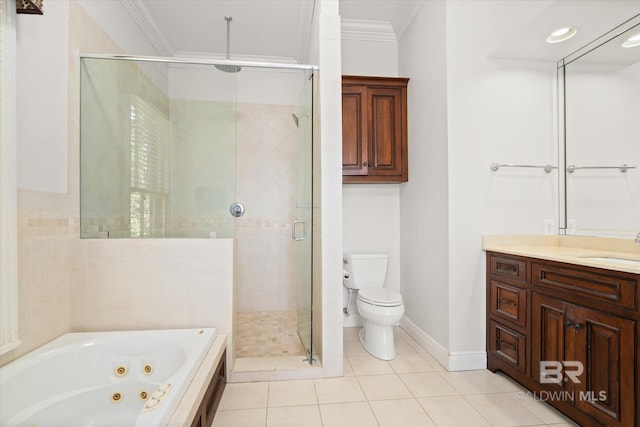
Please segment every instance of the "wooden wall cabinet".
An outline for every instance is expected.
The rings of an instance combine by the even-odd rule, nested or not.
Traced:
[[[640,275],[491,252],[487,252],[487,334],[488,368],[493,371],[501,370],[548,402],[583,426],[604,426],[631,427],[640,424],[640,368],[639,289]],[[564,369],[562,382],[550,382],[541,366],[543,361],[569,363]],[[584,369],[576,383],[565,374],[578,371],[573,362],[579,362]]]
[[[342,85],[343,183],[395,183],[408,181],[407,132],[407,87],[409,78],[401,78],[342,76]]]

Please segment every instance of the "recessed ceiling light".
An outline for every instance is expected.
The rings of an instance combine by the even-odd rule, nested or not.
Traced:
[[[640,33],[630,37],[625,41],[622,43],[622,47],[626,48],[637,47],[635,46],[640,46]]]
[[[574,36],[577,32],[576,28],[569,27],[559,29],[551,33],[545,40],[549,43],[556,43],[564,41],[569,39]]]

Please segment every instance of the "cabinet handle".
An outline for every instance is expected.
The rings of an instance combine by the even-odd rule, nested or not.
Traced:
[[[367,166],[367,162],[363,162],[362,166],[365,167]]]
[[[373,166],[372,165],[372,163],[370,162],[366,165],[369,167]]]
[[[498,271],[502,271],[510,273],[516,273],[517,275],[517,266],[513,264],[509,264],[500,262],[498,261],[496,264],[496,270]]]
[[[582,325],[578,323],[575,323],[574,326],[575,329],[577,330],[581,329]]]
[[[513,302],[503,298],[500,298],[498,301],[499,303],[504,304],[515,306],[517,306],[517,304]]]
[[[567,320],[564,321],[564,326],[567,327],[571,327],[573,324],[573,322],[567,319]]]

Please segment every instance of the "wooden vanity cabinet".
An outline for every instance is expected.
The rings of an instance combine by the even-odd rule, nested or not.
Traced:
[[[515,375],[529,375],[530,365],[530,320],[529,300],[531,292],[528,277],[527,262],[515,257],[501,254],[487,254],[488,287],[487,294],[487,311],[488,315],[487,334],[487,349],[489,359],[495,362],[500,369],[507,373]]]
[[[488,252],[487,257],[487,334],[488,368],[493,371],[501,370],[583,426],[607,426],[628,427],[637,426],[640,421],[640,393],[636,390],[640,384],[640,360],[639,349],[640,337],[638,308],[640,299],[638,285],[640,275],[596,268]],[[565,363],[557,372],[564,378],[556,383],[547,374],[554,372],[541,368],[541,362]],[[580,365],[584,370],[575,383],[570,377],[578,371]],[[524,312],[524,325],[516,312]],[[512,308],[511,303],[517,303],[518,311]],[[500,304],[507,305],[501,311]]]
[[[407,78],[342,76],[342,107],[343,183],[381,183],[404,182],[408,181],[407,134]]]

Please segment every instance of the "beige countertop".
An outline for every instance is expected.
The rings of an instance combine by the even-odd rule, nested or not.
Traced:
[[[551,235],[547,236],[537,235],[484,235],[483,240],[483,250],[491,251],[555,261],[625,272],[640,274],[640,246],[631,239],[579,236]]]

